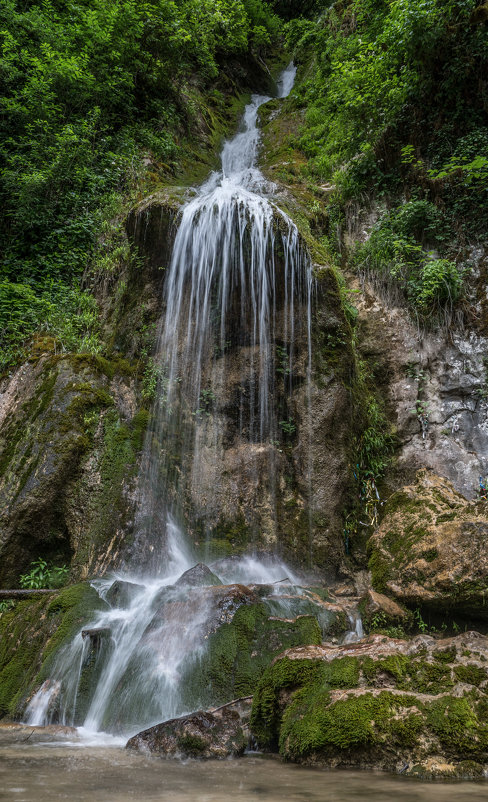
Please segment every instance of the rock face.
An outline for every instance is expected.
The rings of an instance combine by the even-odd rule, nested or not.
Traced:
[[[58,563],[71,563],[74,575],[79,577],[110,563],[128,530],[131,516],[131,485],[146,419],[137,414],[130,368],[122,360],[113,362],[87,355],[44,355],[22,366],[0,384],[0,423],[2,430],[0,445],[0,587],[14,586],[33,560],[40,556]]]
[[[131,582],[123,580],[115,580],[106,595],[106,599],[109,604],[115,607],[129,607],[134,598],[142,592],[144,586]]]
[[[407,486],[392,495],[386,505],[384,518],[379,528],[369,541],[370,563],[374,588],[381,593],[386,592],[407,605],[423,606],[442,611],[481,618],[488,618],[488,556],[486,548],[488,533],[488,505],[486,501],[470,502],[454,490],[452,484],[425,470],[420,472],[415,485]]]
[[[223,758],[242,755],[248,743],[247,727],[238,711],[229,704],[215,712],[198,711],[190,715],[168,721],[137,734],[128,741],[126,748],[166,757]],[[247,707],[250,709],[250,700]]]
[[[454,325],[432,331],[420,331],[406,309],[396,304],[370,282],[353,279],[350,284],[356,292],[355,303],[359,309],[358,338],[359,351],[374,368],[374,378],[389,406],[397,430],[398,446],[396,465],[387,478],[389,490],[411,482],[419,468],[426,467],[451,481],[455,490],[472,499],[478,488],[479,476],[487,474],[486,457],[488,450],[488,410],[486,369],[487,337],[486,326],[478,325],[463,329]],[[485,321],[487,253],[481,249],[471,253],[468,263],[472,281],[479,283],[476,293],[482,301],[472,298],[472,321]],[[360,240],[364,237],[364,231],[355,230],[353,237]],[[360,228],[371,227],[375,220],[363,221]]]
[[[488,765],[488,638],[472,631],[464,635],[440,641],[422,634],[409,641],[395,640],[376,635],[354,644],[335,647],[328,645],[295,649],[286,652],[265,672],[253,700],[251,731],[263,748],[278,748],[284,758],[298,762],[345,768],[379,768],[413,774],[456,776],[482,776]]]

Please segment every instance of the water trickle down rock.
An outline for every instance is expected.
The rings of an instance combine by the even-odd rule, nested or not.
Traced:
[[[246,108],[242,130],[223,146],[221,171],[213,174],[181,211],[170,264],[164,275],[162,313],[155,356],[159,377],[156,400],[145,444],[134,545],[127,554],[127,565],[162,572],[169,556],[165,546],[169,518],[182,524],[191,542],[209,539],[211,549],[226,550],[260,544],[272,550],[277,544],[279,495],[284,491],[276,486],[308,400],[299,389],[309,385],[311,360],[311,309],[313,282],[310,259],[293,222],[265,196],[271,188],[255,165],[260,133],[256,124],[258,108],[270,98],[255,95]],[[290,67],[285,73],[281,91],[289,92],[295,69]],[[309,465],[303,464],[302,473],[309,474]],[[295,407],[299,390],[301,410]]]

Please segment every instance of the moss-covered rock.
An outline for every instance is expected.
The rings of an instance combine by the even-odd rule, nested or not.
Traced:
[[[18,602],[13,609],[0,614],[0,716],[16,717],[22,713],[30,696],[50,676],[54,661],[59,649],[71,639],[82,626],[90,620],[103,603],[96,592],[86,583],[68,587],[53,596],[40,596],[31,600]]]
[[[2,435],[0,444],[0,586],[15,585],[34,559],[40,557],[58,564],[68,564],[73,560],[73,576],[86,576],[102,555],[106,556],[115,535],[122,541],[121,533],[130,518],[128,492],[141,444],[141,426],[136,414],[136,403],[130,365],[119,358],[111,360],[86,354],[44,355],[20,367],[3,385],[4,403],[1,417]]]
[[[470,502],[456,492],[448,481],[423,469],[418,475],[416,484],[404,487],[389,498],[381,525],[368,544],[373,585],[376,591],[388,593],[407,605],[418,606],[479,618],[488,618],[488,559],[486,549],[488,530],[488,506],[486,501]]]
[[[233,706],[227,705],[217,711],[199,711],[184,717],[168,721],[141,732],[131,738],[126,748],[167,757],[222,758],[242,755],[248,743],[247,729],[238,710]]]
[[[457,776],[464,776],[463,761],[470,761],[480,774],[488,764],[488,727],[485,716],[488,704],[488,672],[485,666],[488,655],[488,638],[473,632],[440,642],[428,636],[419,636],[409,641],[393,640],[377,635],[355,644],[336,647],[327,645],[290,650],[274,662],[263,675],[254,698],[251,719],[251,730],[263,748],[278,749],[283,757],[295,761],[345,767],[373,767],[417,773],[422,766],[428,767],[432,758],[449,765],[446,775],[457,765]],[[466,769],[466,776],[473,776],[472,766]]]

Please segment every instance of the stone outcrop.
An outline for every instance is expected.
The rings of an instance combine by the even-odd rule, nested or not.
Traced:
[[[423,635],[407,640],[394,640],[377,634],[352,645],[334,646],[327,644],[290,650],[278,658],[265,673],[254,696],[250,730],[262,747],[278,750],[284,758],[298,762],[342,768],[378,768],[410,774],[456,777],[481,777],[488,768],[488,638],[472,631],[454,638],[439,640]]]
[[[455,615],[488,618],[488,556],[486,546],[488,534],[488,503],[483,500],[469,502],[455,490],[450,483],[428,471],[420,471],[415,485],[406,486],[392,495],[386,504],[384,518],[379,528],[369,541],[370,565],[375,590],[393,596],[397,601],[412,606],[427,607]]]
[[[105,597],[107,602],[114,607],[129,607],[134,598],[144,589],[142,585],[124,580],[115,580],[109,589]]]
[[[0,423],[2,427],[0,443],[0,587],[16,586],[20,574],[28,570],[31,562],[39,556],[59,564],[71,562],[74,576],[81,577],[111,563],[129,528],[131,516],[131,485],[147,417],[137,413],[130,366],[122,360],[110,361],[90,355],[58,355],[50,353],[24,364],[0,385]]]
[[[227,705],[215,711],[198,711],[190,715],[168,721],[141,732],[131,738],[127,743],[126,748],[165,757],[219,758],[236,757],[243,753],[248,744],[248,732],[247,721],[250,709],[250,699],[240,703]]]
[[[469,328],[454,325],[421,330],[392,292],[388,294],[381,285],[351,277],[349,283],[356,295],[354,302],[358,309],[358,351],[372,367],[373,377],[382,396],[387,402],[397,436],[396,460],[386,478],[387,490],[392,491],[400,485],[412,482],[419,468],[426,467],[449,480],[456,490],[468,498],[474,498],[479,487],[479,477],[487,474],[488,432],[488,413],[486,359],[488,343],[486,322],[486,250],[473,248],[466,262],[474,286],[470,292],[472,324]],[[362,218],[350,223],[355,226],[350,239],[362,241],[376,220]]]

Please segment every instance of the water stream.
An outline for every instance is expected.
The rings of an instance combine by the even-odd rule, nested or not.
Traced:
[[[5,802],[58,802],[69,799],[78,802],[164,802],[249,802],[257,799],[261,802],[389,802],[423,802],[427,799],[431,802],[484,802],[487,792],[486,785],[466,782],[433,784],[381,774],[345,771],[326,772],[251,756],[229,761],[165,761],[136,754],[121,748],[87,747],[81,749],[72,741],[64,742],[48,733],[39,734],[37,743],[25,742],[30,733],[23,731],[3,732],[0,726],[0,801]]]
[[[215,616],[214,594],[202,587],[183,591],[175,583],[197,560],[184,527],[188,514],[184,501],[188,495],[207,501],[215,484],[207,466],[217,466],[222,457],[222,415],[213,414],[214,401],[222,395],[233,371],[238,377],[238,437],[247,444],[267,445],[265,466],[260,458],[261,481],[273,484],[275,442],[278,437],[278,411],[273,401],[277,359],[286,362],[284,369],[291,389],[298,335],[305,341],[306,371],[310,375],[312,274],[309,256],[301,245],[296,225],[266,197],[273,189],[256,166],[259,133],[257,125],[258,110],[270,97],[255,94],[246,108],[240,132],[223,146],[221,165],[182,210],[164,290],[164,308],[154,360],[159,370],[158,389],[143,455],[135,540],[122,573],[93,582],[104,607],[57,657],[52,673],[28,705],[27,722],[34,725],[56,722],[83,725],[84,732],[132,733],[195,708],[202,700],[185,694],[185,677],[205,649],[210,620]],[[224,582],[258,583],[297,582],[289,568],[280,561],[249,556],[220,567],[219,573]],[[273,612],[287,613],[291,603],[282,585],[271,593]],[[279,78],[279,96],[286,97],[293,84],[296,70],[291,64]],[[296,312],[299,307],[306,314],[299,333]],[[283,344],[277,357],[276,338]]]

